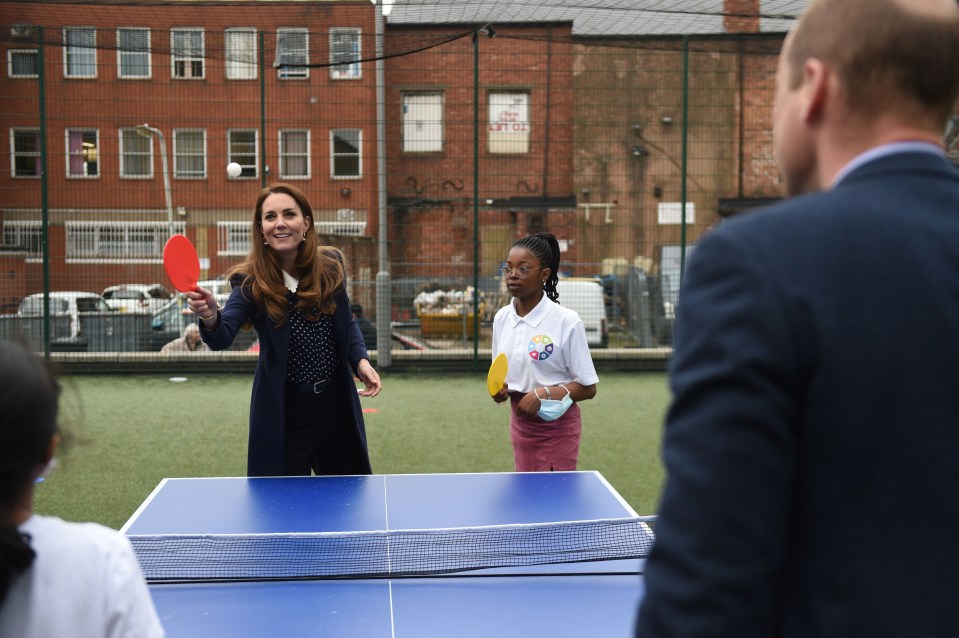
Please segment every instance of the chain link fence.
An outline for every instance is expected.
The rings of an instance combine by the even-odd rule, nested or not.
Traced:
[[[592,348],[623,358],[668,354],[684,265],[700,236],[725,218],[778,197],[779,187],[771,140],[771,110],[780,34],[578,34],[574,22],[445,23],[438,7],[431,22],[383,21],[370,3],[147,3],[86,5],[0,2],[0,44],[7,63],[0,93],[0,112],[10,151],[0,154],[0,338],[26,338],[38,351],[127,354],[145,365],[168,357],[158,351],[195,320],[167,282],[160,255],[170,234],[187,234],[199,252],[204,283],[225,300],[230,289],[221,276],[249,252],[254,201],[261,187],[281,180],[298,186],[310,197],[321,242],[341,248],[347,258],[350,298],[381,364],[394,358],[456,356],[487,361],[493,314],[510,300],[498,272],[513,242],[531,232],[550,231],[561,241],[561,279],[586,281],[559,301],[574,308],[597,336]],[[244,333],[231,349],[255,352],[255,333]],[[240,164],[240,175],[227,175],[229,162]]]

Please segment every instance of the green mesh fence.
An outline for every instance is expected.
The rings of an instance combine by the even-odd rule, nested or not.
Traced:
[[[573,5],[538,16],[545,5],[511,3],[511,16],[456,14],[458,4],[421,3],[380,21],[379,7],[366,2],[0,3],[0,44],[8,64],[0,82],[0,112],[9,150],[0,154],[0,337],[26,339],[40,351],[130,354],[145,365],[168,357],[158,351],[195,319],[173,293],[161,263],[162,246],[171,233],[184,233],[194,242],[201,259],[201,277],[224,301],[230,290],[221,278],[250,248],[254,200],[264,184],[291,182],[310,196],[321,242],[339,247],[347,257],[351,301],[372,325],[365,333],[382,366],[399,357],[453,356],[488,361],[491,316],[510,300],[498,272],[513,242],[531,232],[550,231],[561,241],[561,278],[585,280],[559,299],[577,310],[593,333],[592,348],[626,357],[668,351],[684,264],[699,237],[725,218],[779,196],[778,175],[772,151],[771,114],[776,57],[789,16],[753,17],[737,26],[717,2],[690,2],[691,12],[621,10],[608,24],[591,22],[598,12]],[[232,349],[247,352],[256,334],[243,333]],[[227,175],[229,162],[240,164],[240,175]]]

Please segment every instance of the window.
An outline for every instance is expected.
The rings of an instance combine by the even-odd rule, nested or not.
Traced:
[[[529,93],[508,93],[490,92],[489,100],[488,149],[490,153],[519,154],[529,152],[530,123],[529,118]]]
[[[172,77],[179,79],[202,79],[204,75],[204,29],[171,29],[171,45]]]
[[[165,222],[69,222],[65,223],[66,239],[66,260],[150,261],[155,263],[161,260],[163,247],[170,234],[169,225]],[[174,225],[174,232],[183,233],[185,229],[185,224],[177,221]]]
[[[660,202],[658,205],[658,223],[661,225],[678,225],[682,223],[683,211],[683,202]],[[685,215],[687,224],[695,224],[695,203],[687,201],[685,205]]]
[[[117,28],[117,53],[118,77],[132,79],[151,78],[150,38],[150,30],[143,28]]]
[[[284,178],[308,178],[310,174],[310,159],[309,150],[310,138],[308,130],[279,130],[280,159],[280,175]]]
[[[36,49],[8,49],[8,77],[13,78],[38,78],[38,53]]]
[[[152,137],[143,137],[133,128],[120,130],[120,177],[125,178],[153,178],[153,152]]]
[[[233,221],[217,222],[218,256],[247,256],[251,247],[251,230],[250,223],[245,221],[239,222]]]
[[[200,179],[206,177],[206,131],[202,129],[173,129],[173,144],[174,166],[173,170],[175,177],[183,179]]]
[[[4,221],[2,228],[2,245],[9,248],[20,248],[26,252],[30,258],[39,258],[42,254],[42,226],[40,221]]]
[[[72,178],[83,177],[95,177],[99,176],[98,167],[98,131],[94,129],[85,130],[73,129],[66,129],[67,165],[67,176]]]
[[[361,176],[361,129],[333,129],[331,133],[331,178],[357,178]]]
[[[330,61],[331,79],[357,79],[361,77],[361,67],[359,61],[361,57],[360,38],[360,29],[350,28],[335,28],[330,30]]]
[[[278,76],[282,79],[301,79],[309,77],[309,68],[305,65],[309,65],[308,44],[308,31],[304,29],[277,29],[277,45],[275,66],[278,67]]]
[[[253,129],[242,130],[241,129],[228,130],[228,162],[236,162],[243,168],[239,178],[253,178],[257,176],[257,131]]]
[[[11,150],[12,154],[11,169],[11,175],[17,177],[38,178],[40,174],[40,138],[38,129],[11,129]]]
[[[226,29],[224,33],[225,39],[225,70],[227,80],[257,79],[257,44],[256,33],[254,29]]]
[[[92,28],[83,28],[69,27],[63,29],[64,49],[64,76],[70,78],[96,78],[96,31]]]
[[[442,93],[433,93],[429,94],[403,94],[402,112],[403,152],[439,152],[443,150],[443,101],[444,97]]]
[[[314,224],[318,233],[322,235],[364,236],[367,223],[367,211],[347,208],[342,208],[337,210],[325,209],[314,210]]]

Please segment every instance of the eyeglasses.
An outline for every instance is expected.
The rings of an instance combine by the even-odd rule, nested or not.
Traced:
[[[499,274],[504,277],[508,277],[514,274],[519,278],[526,278],[531,271],[536,270],[542,270],[542,267],[536,267],[532,268],[525,266],[521,266],[516,268],[504,267],[499,270]]]

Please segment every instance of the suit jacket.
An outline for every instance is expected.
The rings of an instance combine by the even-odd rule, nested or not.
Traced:
[[[959,232],[959,173],[943,158],[925,153],[898,153],[860,166],[830,192],[799,197],[721,226],[697,244],[681,293],[670,379],[674,397],[664,430],[663,457],[668,473],[656,526],[657,542],[647,564],[637,637],[757,636],[856,637],[957,635],[959,624]]]
[[[248,476],[279,476],[284,474],[285,395],[290,329],[289,320],[278,326],[253,302],[250,290],[241,288],[243,277],[238,275],[232,279],[233,288],[227,302],[220,312],[220,319],[213,330],[200,329],[203,340],[214,350],[226,349],[233,341],[237,332],[250,317],[259,339],[260,349],[254,376],[250,412],[248,454]],[[352,316],[350,302],[344,285],[334,296],[336,307],[333,314],[334,338],[337,346],[338,368],[344,388],[354,388],[353,376],[360,361],[369,357],[360,332]],[[354,426],[366,452],[366,433],[360,402],[356,392],[347,392]]]

